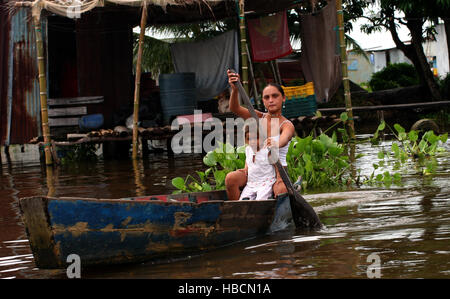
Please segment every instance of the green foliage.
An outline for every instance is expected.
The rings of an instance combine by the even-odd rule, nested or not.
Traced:
[[[369,178],[364,181],[366,184],[377,183],[383,183],[388,186],[392,183],[400,183],[401,179],[401,174],[397,172],[393,174],[386,170],[381,173],[375,173],[385,168],[386,159],[390,158],[394,163],[394,170],[398,171],[409,162],[413,162],[418,173],[425,175],[429,175],[434,173],[437,165],[436,153],[445,151],[445,149],[438,144],[445,143],[448,138],[448,133],[437,136],[432,130],[426,132],[422,132],[414,130],[407,132],[400,124],[394,124],[394,129],[390,128],[383,120],[378,127],[371,141],[374,145],[380,143],[379,137],[380,134],[387,126],[396,138],[392,143],[389,151],[381,150],[378,154],[379,162],[373,164],[374,170]]]
[[[174,69],[170,51],[170,44],[166,42],[146,36],[145,36],[143,44],[142,63],[142,71],[151,73],[154,80],[158,78],[159,74],[166,73],[173,73]],[[134,69],[136,66],[137,56],[139,45],[139,35],[134,33],[133,57],[133,61]]]
[[[365,82],[358,84],[364,89],[369,92],[372,92],[373,91],[371,87],[370,86],[369,82]]]
[[[178,189],[175,193],[188,192],[199,192],[225,189],[225,178],[228,173],[237,169],[245,168],[245,146],[235,148],[229,144],[219,143],[219,146],[214,150],[209,152],[204,156],[203,161],[204,164],[210,167],[203,172],[199,171],[196,172],[198,178],[189,175],[184,179],[181,177],[177,177],[172,180],[172,185]]]
[[[67,164],[79,162],[84,161],[96,161],[97,159],[96,150],[97,148],[95,144],[78,144],[80,145],[66,146],[68,147],[58,148],[58,156],[59,154],[61,164]]]
[[[394,134],[399,142],[399,146],[398,144],[395,148],[394,155],[395,158],[402,157],[396,154],[397,152],[406,154],[408,156],[414,159],[420,159],[435,155],[439,151],[444,151],[443,147],[438,147],[439,142],[445,143],[448,138],[448,133],[443,134],[438,136],[431,130],[424,133],[420,139],[419,131],[412,130],[408,133],[406,133],[405,129],[396,123],[394,126],[395,131]]]
[[[309,136],[305,138],[294,137],[291,141],[287,156],[288,168],[288,172],[294,183],[300,175],[303,179],[303,189],[310,188],[317,188],[323,186],[338,186],[347,184],[349,178],[343,178],[349,166],[348,156],[344,155],[345,150],[344,145],[337,143],[337,136],[335,132],[331,137],[327,136],[325,132],[316,138]],[[241,169],[245,167],[245,146],[235,148],[229,144],[219,143],[219,147],[205,155],[203,159],[204,164],[210,168],[203,172],[197,172],[197,178],[189,174],[186,178],[177,177],[172,180],[172,185],[178,189],[175,193],[188,192],[198,192],[225,189],[225,178],[228,173],[237,169]],[[347,113],[343,112],[340,116],[341,121],[330,127],[327,131],[341,123],[345,123],[348,119]],[[349,139],[345,129],[339,128],[344,141],[348,141]],[[318,117],[321,112],[317,112]]]
[[[424,175],[429,175],[435,172],[437,164],[436,154],[446,150],[438,144],[447,142],[448,134],[436,136],[432,131],[422,132],[413,130],[408,133],[400,124],[395,124],[392,129],[387,123],[381,122],[370,141],[374,146],[380,144],[380,138],[387,128],[394,134],[395,139],[389,148],[382,147],[377,155],[378,161],[372,162],[373,170],[370,176],[360,177],[361,169],[356,169],[356,162],[363,154],[355,155],[352,163],[349,154],[350,138],[344,128],[336,128],[331,137],[325,134],[338,124],[345,124],[348,120],[348,116],[345,112],[340,115],[341,121],[331,127],[316,138],[311,135],[304,138],[294,137],[291,141],[287,155],[288,173],[292,182],[302,177],[302,190],[321,189],[332,187],[342,187],[353,185],[365,184],[370,185],[374,184],[388,187],[392,184],[401,184],[402,178],[402,172],[409,170],[411,161],[415,166],[415,170]],[[225,189],[225,177],[229,172],[245,167],[245,147],[235,148],[228,144],[220,144],[218,148],[208,153],[203,159],[203,163],[209,167],[205,172],[197,172],[196,177],[189,175],[185,178],[178,177],[173,179],[172,184],[178,189],[175,193],[188,192],[198,192]],[[342,143],[338,143],[337,132],[342,136]],[[393,170],[388,169],[393,163]]]
[[[412,65],[405,63],[398,63],[394,64],[391,64],[381,70],[381,71],[374,73],[369,83],[369,84],[373,91],[382,90],[400,87],[405,87],[419,84],[419,78],[415,69]]]
[[[338,144],[335,132],[332,137],[322,134],[316,138],[309,136],[305,138],[295,137],[292,140],[287,154],[288,172],[292,181],[296,181],[300,175],[302,178],[302,187],[303,189],[346,185],[349,177],[346,171],[350,165],[348,161],[349,157],[345,153],[345,148],[342,144]]]
[[[326,130],[322,134],[315,138],[311,135],[305,138],[294,137],[291,141],[287,156],[288,172],[292,181],[297,181],[298,177],[302,177],[302,190],[313,189],[317,189],[331,187],[343,187],[358,181],[358,178],[352,175],[350,171],[350,159],[347,146],[349,145],[350,139],[345,128],[338,128],[333,133],[331,137],[325,134],[339,124],[345,124],[348,120],[348,116],[346,112],[340,114],[340,122],[338,122]],[[337,131],[341,134],[342,143],[338,143]],[[356,155],[355,160],[356,160],[364,155]]]

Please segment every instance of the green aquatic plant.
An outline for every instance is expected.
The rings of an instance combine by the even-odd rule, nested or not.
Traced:
[[[296,181],[300,176],[302,179],[302,186],[303,190],[314,188],[320,188],[332,186],[345,186],[351,183],[355,182],[355,178],[351,177],[349,156],[347,153],[347,149],[344,145],[338,143],[335,131],[331,137],[325,134],[321,134],[316,138],[309,136],[305,138],[294,137],[291,142],[287,156],[288,170],[291,180]],[[356,159],[363,155],[357,155],[355,158]]]
[[[438,144],[447,142],[448,134],[435,135],[433,131],[422,132],[413,130],[407,133],[400,124],[395,124],[393,129],[386,123],[382,121],[370,141],[373,146],[379,145],[384,132],[389,127],[395,138],[389,148],[382,147],[377,155],[378,159],[372,165],[373,169],[370,175],[361,176],[361,169],[357,169],[357,162],[364,154],[355,154],[355,145],[350,139],[345,128],[335,127],[340,124],[346,124],[348,117],[346,113],[341,113],[340,121],[316,137],[311,134],[303,139],[297,136],[292,138],[287,155],[288,173],[292,182],[297,182],[300,176],[303,191],[322,189],[330,187],[340,188],[350,186],[369,185],[374,184],[389,187],[393,184],[400,185],[402,180],[403,167],[407,162],[414,161],[419,173],[426,175],[434,173],[437,165],[436,153],[446,150]],[[185,178],[179,177],[173,179],[172,183],[178,190],[174,192],[198,192],[225,189],[225,177],[229,172],[245,167],[245,146],[235,148],[229,144],[220,143],[218,148],[207,153],[203,158],[203,162],[208,168],[204,171],[197,171],[195,175],[189,175]],[[335,128],[331,136],[325,134]],[[342,139],[338,143],[338,133]]]
[[[424,132],[417,130],[412,130],[408,133],[400,124],[394,124],[394,130],[382,120],[371,140],[372,144],[380,144],[380,132],[384,131],[387,126],[389,128],[395,138],[391,148],[393,158],[400,159],[403,163],[409,157],[414,159],[423,158],[430,156],[434,156],[438,152],[445,151],[445,148],[439,146],[439,142],[444,143],[448,140],[448,133],[437,135],[431,130]]]
[[[359,180],[358,170],[352,169],[352,165],[358,159],[364,155],[360,154],[351,154],[351,148],[355,144],[351,144],[351,140],[345,128],[345,126],[349,118],[346,112],[340,114],[340,121],[331,126],[321,134],[314,138],[312,134],[304,138],[294,137],[291,142],[287,156],[288,172],[292,181],[297,181],[299,177],[302,177],[302,190],[313,189],[320,189],[328,187],[345,187],[354,184],[358,184]],[[335,129],[330,137],[326,133],[333,129]],[[339,133],[341,142],[338,142],[337,133]],[[342,123],[343,127],[337,127]]]
[[[228,173],[235,170],[240,169],[245,167],[245,146],[238,147],[236,148],[227,143],[219,143],[218,147],[212,151],[208,152],[203,159],[203,163],[210,167],[204,171],[197,171],[196,173],[198,178],[188,174],[186,178],[178,177],[172,179],[172,185],[178,189],[173,193],[190,192],[199,192],[225,189],[225,178]]]
[[[75,145],[67,146],[63,147],[59,147],[57,151],[61,164],[67,164],[85,161],[96,161],[98,158],[96,152],[98,147],[94,144],[77,144]]]
[[[388,125],[383,120],[370,140],[374,146],[380,144],[380,136],[387,126],[393,135],[394,139],[389,149],[382,148],[378,153],[379,162],[373,164],[374,170],[369,178],[365,179],[365,183],[371,183],[375,182],[387,185],[393,183],[399,183],[401,180],[401,174],[398,172],[392,174],[385,168],[386,159],[389,158],[394,161],[393,170],[400,171],[407,162],[413,162],[417,171],[424,175],[429,175],[435,173],[438,162],[436,158],[436,153],[446,151],[440,144],[446,143],[448,137],[448,133],[437,135],[431,130],[424,132],[417,130],[412,130],[408,132],[399,124],[394,124],[394,130]],[[376,174],[377,170],[384,172]]]
[[[319,136],[314,138],[312,134],[306,138],[294,137],[291,141],[287,155],[288,173],[293,183],[302,177],[302,186],[303,190],[314,188],[321,188],[326,186],[343,187],[358,181],[354,178],[349,170],[350,166],[349,155],[347,155],[349,138],[344,128],[338,128],[333,133],[331,137],[324,134],[340,124],[345,124],[348,119],[348,115],[344,112],[340,116],[341,121],[336,123]],[[185,192],[198,192],[225,189],[225,177],[229,172],[245,167],[245,146],[235,148],[229,144],[220,143],[218,148],[207,153],[203,159],[203,163],[210,168],[203,171],[197,171],[195,175],[189,175],[185,178],[177,177],[172,180],[172,185],[177,188],[176,193]],[[338,143],[336,131],[340,133],[343,144]],[[356,159],[363,155],[357,155]]]

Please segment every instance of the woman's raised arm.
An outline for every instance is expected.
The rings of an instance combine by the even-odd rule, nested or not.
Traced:
[[[230,70],[227,70],[228,79],[232,90],[231,89],[229,105],[230,110],[236,114],[244,119],[247,119],[251,117],[251,115],[247,108],[241,106],[239,103],[238,97],[239,93],[238,88],[233,84],[236,82],[240,80],[240,78],[239,74],[231,72]],[[255,111],[258,116],[258,117],[262,117],[263,113],[259,111],[255,110]]]

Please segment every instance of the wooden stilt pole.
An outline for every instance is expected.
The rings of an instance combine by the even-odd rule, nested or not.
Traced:
[[[280,82],[277,84],[282,85],[283,83],[283,82],[279,68],[279,65],[276,59],[274,60],[273,61],[274,66],[276,73],[276,74],[278,78],[278,82]]]
[[[139,110],[140,90],[141,68],[142,59],[143,43],[144,38],[145,34],[145,29],[147,21],[147,5],[145,1],[142,10],[142,14],[141,18],[140,29],[139,44],[137,61],[136,66],[135,84],[134,103],[133,127],[132,150],[132,159],[137,159],[138,145],[138,128]]]
[[[46,178],[48,190],[47,195],[48,197],[52,197],[55,196],[55,189],[53,167],[49,166],[47,166],[46,169]]]
[[[246,92],[247,92],[248,95],[249,87],[248,89],[249,84],[248,79],[248,64],[247,43],[246,36],[245,13],[245,1],[243,0],[239,0],[239,16],[240,38],[240,42],[241,46],[240,48],[241,52],[242,68],[242,83]]]
[[[354,126],[353,113],[351,99],[350,85],[348,75],[348,67],[346,47],[344,29],[344,18],[342,6],[342,0],[336,0],[337,17],[339,33],[339,39],[341,59],[341,64],[343,79],[344,91],[346,110],[348,117],[348,132],[351,139],[354,140],[355,138],[355,130]]]
[[[253,68],[253,64],[251,59],[250,52],[248,46],[249,45],[246,45],[246,49],[249,61],[249,68],[250,74],[252,78],[252,81],[254,93],[255,103],[257,104],[258,108],[258,109],[262,109],[263,105],[259,96],[256,81],[255,74]]]
[[[40,92],[41,114],[41,119],[44,142],[45,164],[48,165],[53,165],[51,150],[51,140],[48,119],[47,92],[47,84],[45,66],[45,60],[43,44],[42,33],[40,18],[40,13],[39,13],[35,15],[34,14],[33,18],[35,30],[37,54],[38,66],[39,80]]]
[[[281,78],[277,69],[277,65],[275,60],[271,60],[270,62],[269,60],[269,64],[271,68],[273,75],[275,83],[282,85]]]
[[[355,165],[356,155],[356,142],[353,113],[351,99],[350,84],[348,74],[348,65],[346,48],[344,26],[344,18],[342,6],[342,0],[336,0],[337,17],[339,33],[339,40],[341,59],[341,64],[343,80],[346,111],[348,116],[347,130],[350,137],[350,151],[349,156],[350,162],[350,169],[352,177],[356,180],[356,170]]]

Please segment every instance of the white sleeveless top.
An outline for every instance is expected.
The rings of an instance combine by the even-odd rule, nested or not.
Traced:
[[[287,144],[284,146],[279,148],[279,152],[278,153],[280,162],[282,166],[287,166],[287,163],[286,158],[291,140],[289,140]],[[280,137],[280,133],[279,135],[268,137],[277,142],[279,142]],[[279,125],[279,131],[280,131],[283,124],[290,121],[286,119]],[[265,112],[263,115],[263,118],[265,118],[266,114]]]
[[[279,152],[278,153],[280,162],[282,166],[287,166],[287,163],[286,158],[291,140],[289,140],[289,142],[284,146],[279,148]],[[269,137],[272,139],[277,142],[279,141],[280,135],[275,136]]]
[[[269,163],[268,156],[269,152],[267,148],[263,148],[255,153],[250,145],[245,148],[246,158],[246,162],[248,169],[247,185],[253,188],[257,188],[267,186],[272,186],[276,179],[276,174],[274,166]],[[255,157],[253,161],[253,156]]]

